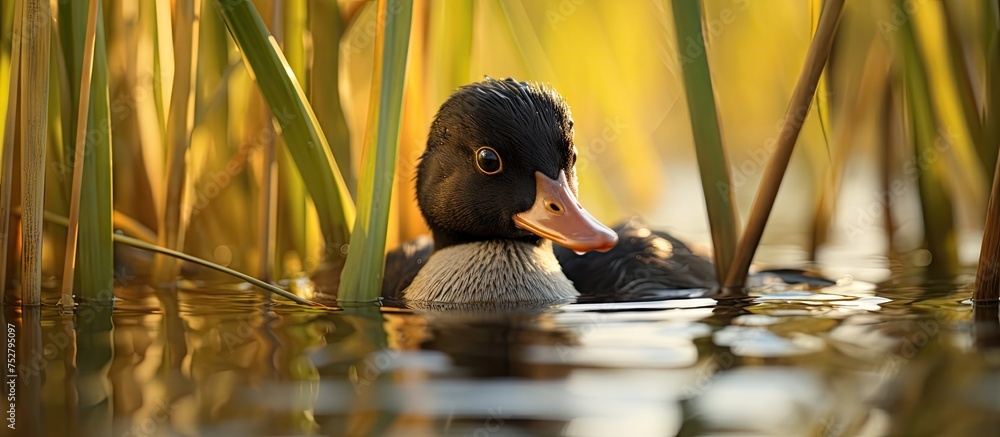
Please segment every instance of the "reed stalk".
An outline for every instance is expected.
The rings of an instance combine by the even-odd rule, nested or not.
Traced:
[[[418,159],[425,147],[433,114],[429,105],[445,99],[429,98],[429,88],[438,85],[453,90],[467,82],[469,53],[465,51],[465,58],[461,60],[461,55],[440,57],[429,55],[427,50],[433,46],[450,46],[452,41],[434,40],[430,35],[430,20],[434,8],[425,0],[414,0],[409,46],[408,63],[403,101],[400,141],[398,147],[398,156],[387,240],[387,247],[396,247],[401,243],[415,238],[429,231],[413,195]],[[457,41],[463,39],[471,42],[471,21],[471,5],[467,4],[459,7],[468,9],[470,13],[464,22],[450,20],[448,25],[442,25],[460,47],[466,45]],[[441,72],[432,71],[429,61],[441,66]],[[461,78],[453,76],[452,72],[464,70],[466,76]],[[443,9],[452,9],[453,3],[439,7]]]
[[[837,203],[843,188],[843,177],[850,157],[857,150],[858,125],[872,115],[868,109],[872,103],[871,95],[884,94],[887,86],[885,51],[881,49],[881,43],[873,37],[862,65],[862,71],[857,90],[849,102],[845,98],[837,117],[838,122],[833,128],[831,158],[826,174],[822,179],[822,183],[814,214],[814,224],[810,246],[811,260],[815,261],[818,250],[826,240],[836,215]]]
[[[347,27],[342,16],[338,2],[331,0],[309,1],[309,25],[313,43],[311,71],[308,79],[310,84],[308,92],[317,119],[329,142],[332,154],[350,192],[356,196],[357,177],[351,167],[351,141],[339,89],[340,75],[340,44]],[[360,11],[365,2],[350,2],[343,6],[351,11]]]
[[[113,300],[114,270],[113,235],[113,189],[111,104],[109,92],[110,84],[104,14],[104,2],[99,0],[98,5],[93,64],[92,87],[86,146],[86,158],[83,164],[83,181],[80,204],[88,206],[80,211],[80,229],[77,259],[81,300]]]
[[[746,229],[739,242],[724,283],[725,287],[743,287],[751,264],[773,206],[797,139],[814,97],[818,81],[824,69],[830,54],[843,7],[844,0],[829,0],[824,3],[815,35],[808,50],[806,60],[785,115],[774,151],[766,167],[751,209]],[[723,262],[717,258],[716,263]]]
[[[273,268],[277,250],[277,234],[278,208],[276,199],[278,198],[278,182],[276,177],[278,165],[275,154],[275,133],[271,121],[272,116],[270,111],[262,104],[259,111],[262,129],[266,130],[266,138],[272,139],[263,145],[261,157],[260,189],[258,195],[258,223],[257,236],[260,249],[258,260],[258,278],[267,281],[273,277]]]
[[[900,136],[901,128],[898,124],[900,119],[894,87],[885,83],[880,117],[881,125],[880,133],[883,144],[879,152],[879,172],[881,189],[883,193],[892,193],[892,170],[896,164],[893,151],[903,142]],[[894,211],[890,203],[886,202],[883,208],[883,225],[886,235],[887,257],[891,260],[895,259],[897,252],[895,222]]]
[[[945,185],[947,177],[942,159],[926,159],[931,156],[940,156],[936,142],[940,140],[937,128],[941,125],[936,112],[935,103],[931,97],[931,85],[928,78],[926,61],[918,46],[911,20],[907,20],[899,27],[898,36],[902,55],[907,123],[913,147],[913,158],[916,163],[916,172],[923,223],[925,244],[931,256],[931,262],[928,266],[928,273],[932,276],[944,278],[953,276],[957,272],[958,261],[952,202]],[[902,0],[897,0],[897,7],[903,7]],[[948,144],[949,149],[956,145]],[[943,152],[950,153],[951,149]]]
[[[381,291],[387,230],[402,114],[402,103],[406,72],[410,28],[413,4],[411,0],[379,0],[376,20],[375,61],[369,111],[363,153],[361,178],[359,183],[358,216],[351,238],[350,250],[343,272],[338,293],[338,301],[368,301],[377,299]]]
[[[160,245],[175,250],[183,250],[189,212],[184,206],[186,201],[187,169],[187,155],[191,144],[194,116],[195,86],[197,75],[201,5],[201,0],[180,0],[175,3],[174,38],[173,42],[175,74],[167,121],[168,145],[166,195],[162,227],[158,231]],[[179,273],[180,266],[172,257],[158,256],[154,264],[153,281],[157,283],[171,283]]]
[[[320,252],[309,248],[322,240],[322,235],[316,235],[316,229],[310,225],[310,200],[302,178],[286,145],[280,137],[275,144],[278,157],[278,181],[279,185],[278,200],[280,230],[287,238],[277,240],[278,254],[297,253],[298,263],[282,262],[284,257],[279,258],[278,277],[286,277],[316,267],[312,265],[307,267],[305,261],[315,259]],[[307,9],[305,0],[281,0],[273,2],[273,18],[270,27],[300,88],[308,95],[310,88],[306,40]]]
[[[427,66],[434,69],[436,80],[431,81],[430,97],[436,102],[443,102],[458,87],[471,81],[470,72],[471,56],[473,51],[472,46],[474,38],[473,26],[475,2],[448,2],[446,3],[434,3],[429,6],[429,20],[427,32],[428,43],[426,50],[429,55],[429,60],[434,60]]]
[[[982,119],[982,124],[984,128],[984,147],[994,151],[994,155],[986,157],[996,162],[998,156],[995,151],[1000,150],[1000,1],[989,1],[987,7],[988,13],[984,15],[988,24],[986,28],[987,41],[983,44],[986,50],[985,87],[984,109]]]
[[[972,181],[979,187],[983,186],[989,181],[988,177],[994,166],[997,153],[997,144],[990,144],[986,142],[985,128],[980,117],[972,82],[972,76],[969,65],[966,61],[966,53],[957,29],[962,25],[955,16],[955,3],[946,1],[941,3],[941,12],[940,16],[945,32],[947,43],[945,50],[946,62],[942,63],[947,67],[949,90],[958,102],[960,118],[964,128],[970,135],[970,145],[972,149],[962,155],[968,155],[970,159],[962,160],[969,172],[978,176]],[[981,167],[973,168],[976,164],[977,157]],[[986,197],[974,199],[979,203]]]
[[[269,33],[260,16],[249,0],[213,0],[243,56],[244,62],[257,83],[281,129],[282,136],[316,207],[327,255],[339,253],[338,249],[350,239],[350,230],[354,223],[355,211],[353,202],[314,113],[283,55],[271,42]]]
[[[15,1],[12,28],[12,41],[10,67],[10,75],[8,87],[8,100],[5,115],[5,127],[2,148],[2,159],[0,173],[0,298],[5,300],[7,285],[7,274],[8,266],[7,262],[11,211],[11,203],[15,139],[20,78],[22,24],[23,14],[23,1]]]
[[[988,303],[996,305],[1000,297],[1000,160],[996,160],[996,166],[988,208],[980,257],[977,272],[974,299],[976,303]]]
[[[99,0],[89,0],[86,31],[83,43],[83,54],[78,103],[75,143],[70,201],[68,229],[62,280],[62,292],[64,296],[73,294],[73,289],[79,227],[80,201],[83,179],[87,129],[90,105],[91,81],[98,17],[97,13]]]
[[[151,35],[154,46],[152,52],[152,105],[139,105],[137,113],[143,138],[141,143],[143,159],[155,212],[158,230],[165,228],[167,190],[165,185],[167,166],[167,117],[172,95],[175,70],[173,59],[174,48],[171,30],[171,1],[153,0],[153,4],[143,3],[141,13],[153,29]]]
[[[45,182],[49,90],[51,19],[50,4],[48,0],[21,0],[23,4],[23,32],[20,40],[22,59],[21,70],[22,86],[20,95],[22,168],[22,207],[24,212],[21,225],[22,251],[22,305],[27,306],[41,305],[42,238]]]
[[[700,53],[684,53],[684,42],[691,41],[701,48],[705,48],[700,5],[699,1],[672,1],[674,23],[677,35],[679,57],[682,61],[682,73],[689,114],[712,236],[717,279],[721,282],[725,277],[734,255],[734,250],[739,233],[738,215],[736,211],[728,160],[723,143],[707,54],[703,49]]]
[[[994,163],[993,180],[988,206],[974,292],[974,301],[978,304],[987,304],[995,306],[1000,298],[1000,160],[995,152],[991,159]],[[989,10],[990,22],[993,27],[989,31],[991,39],[986,48],[987,71],[985,101],[984,127],[987,131],[986,135],[987,147],[991,147],[995,151],[1000,145],[1000,108],[1000,71],[1000,1],[990,1]],[[996,321],[996,311],[992,312],[992,320]]]

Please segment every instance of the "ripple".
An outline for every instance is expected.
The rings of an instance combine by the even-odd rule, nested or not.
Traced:
[[[738,356],[755,357],[779,357],[799,355],[818,352],[824,348],[825,342],[820,338],[806,334],[794,333],[788,338],[780,336],[766,329],[758,327],[728,326],[713,334],[713,341],[716,345],[730,347],[733,354]]]

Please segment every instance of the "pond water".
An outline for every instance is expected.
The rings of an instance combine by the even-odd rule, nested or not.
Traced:
[[[972,308],[968,285],[938,284],[884,286],[854,282],[812,291],[775,286],[756,289],[749,298],[731,299],[650,297],[638,303],[588,302],[524,312],[422,311],[367,306],[330,311],[303,308],[242,287],[212,286],[168,292],[137,286],[119,288],[117,308],[78,306],[75,317],[50,304],[38,310],[4,309],[4,326],[13,325],[21,377],[16,380],[16,427],[24,435],[170,436],[175,435],[409,435],[508,436],[537,435],[778,435],[782,436],[899,435],[995,435],[1000,426],[1000,327],[995,309]]]

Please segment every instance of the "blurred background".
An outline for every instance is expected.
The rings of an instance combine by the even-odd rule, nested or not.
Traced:
[[[391,211],[383,233],[387,251],[427,231],[414,203],[413,172],[435,111],[456,87],[488,76],[549,83],[567,98],[575,120],[581,204],[607,224],[638,215],[708,253],[713,246],[695,139],[690,118],[682,69],[706,53],[727,162],[735,204],[744,225],[817,29],[824,0],[703,0],[700,16],[705,42],[677,37],[676,0],[432,0],[396,1],[271,0],[0,0],[0,132],[4,136],[14,215],[0,285],[22,284],[20,222],[23,136],[3,130],[24,114],[45,114],[44,211],[67,217],[72,192],[82,193],[77,291],[117,299],[112,306],[84,299],[75,307],[53,292],[64,272],[66,227],[49,220],[42,234],[41,284],[46,305],[4,306],[0,323],[17,335],[18,426],[40,435],[196,435],[314,434],[337,435],[479,435],[506,419],[501,435],[740,434],[770,435],[986,435],[1000,427],[997,308],[969,304],[970,273],[979,251],[988,196],[1000,142],[1000,4],[995,0],[846,1],[826,71],[821,78],[755,260],[769,267],[816,267],[829,276],[858,278],[813,292],[771,284],[740,299],[693,299],[576,303],[538,313],[421,312],[374,304],[318,309],[292,305],[188,262],[176,271],[143,251],[112,243],[113,228],[306,293],[311,284],[333,287],[346,255],[360,253],[348,235],[375,194],[359,187],[375,178],[362,164],[372,153],[395,162]],[[398,155],[372,146],[385,125],[375,115],[379,80],[403,82],[402,101],[384,113],[402,114]],[[10,102],[12,57],[18,42],[34,44],[19,83],[49,84],[48,98]],[[95,42],[90,121],[77,131],[83,52],[91,37]],[[84,186],[73,188],[74,137],[86,133]],[[28,4],[52,10],[21,28],[14,12]],[[408,48],[408,61],[377,65],[401,42]],[[304,97],[313,110],[271,104],[283,91],[286,102]],[[323,132],[312,136],[290,129],[296,120]],[[330,201],[341,184],[353,201]],[[91,34],[88,17],[100,17]]]
[[[988,123],[993,57],[989,56],[998,26],[996,1],[847,2],[828,66],[809,112],[756,259],[761,265],[799,267],[818,262],[830,276],[850,275],[871,281],[886,280],[894,267],[928,265],[934,257],[955,257],[959,265],[971,265],[977,259],[997,142],[997,123]],[[575,121],[581,203],[606,224],[636,215],[707,252],[712,246],[681,75],[684,56],[698,56],[706,49],[693,41],[677,41],[669,3],[663,1],[521,0],[444,1],[416,0],[413,6],[399,151],[386,249],[427,231],[414,202],[413,172],[435,110],[456,87],[488,76],[550,83],[569,101]],[[192,87],[193,115],[182,209],[182,251],[258,276],[295,277],[319,270],[324,246],[314,205],[255,84],[212,1],[200,1],[200,35],[195,48],[178,46],[170,31],[181,27],[175,2],[104,0],[103,10],[113,157],[114,209],[154,234],[163,225],[168,159],[167,115],[177,72],[175,52],[189,50],[197,73]],[[799,74],[819,16],[822,1],[746,0],[705,0],[702,13],[707,50],[738,211],[745,219]],[[376,30],[375,1],[261,0],[254,3],[312,105],[346,183],[355,198],[368,116]],[[64,144],[72,100],[63,58],[67,24],[58,22],[53,31],[45,209],[66,216],[72,152]],[[939,174],[945,202],[931,205],[930,213],[947,218],[946,234],[955,252],[934,254],[927,245],[918,176],[931,168]],[[914,101],[904,88],[910,64],[926,72],[935,147],[914,149]],[[47,224],[44,272],[51,279],[62,266],[63,228]],[[261,206],[271,160],[276,163],[273,236],[262,240]],[[8,84],[14,0],[3,0],[0,83]],[[913,29],[916,64],[904,56],[906,25]],[[0,111],[7,109],[8,89],[0,86]],[[142,266],[141,253],[126,254]],[[67,7],[53,0],[53,10]],[[20,192],[15,181],[14,206]]]

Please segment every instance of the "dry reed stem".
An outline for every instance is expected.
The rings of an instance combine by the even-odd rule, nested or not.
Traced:
[[[14,142],[17,118],[17,110],[20,70],[21,45],[20,40],[22,32],[22,8],[23,2],[19,1],[14,6],[12,49],[10,64],[10,78],[7,109],[5,120],[5,133],[2,147],[2,170],[0,182],[0,298],[4,297],[6,290],[7,259],[8,251],[11,209],[12,180],[14,153]]]
[[[49,0],[23,0],[25,4],[23,23],[25,31],[21,38],[23,60],[21,75],[23,86],[20,96],[21,121],[22,201],[24,214],[22,218],[22,306],[41,305],[42,232],[45,183],[45,160],[47,145],[47,137],[51,20]]]
[[[190,145],[194,119],[194,109],[197,74],[201,4],[201,0],[185,0],[177,2],[173,50],[174,49],[175,74],[167,124],[167,130],[169,150],[167,160],[167,182],[163,226],[159,231],[159,244],[169,249],[183,250],[189,210],[184,209],[187,173],[187,155]],[[179,264],[172,258],[158,256],[154,269],[154,281],[158,283],[172,282],[179,272]]]
[[[782,125],[777,144],[765,170],[750,213],[746,229],[737,247],[733,262],[728,271],[724,285],[728,287],[743,287],[749,268],[774,204],[778,191],[797,139],[813,99],[818,81],[829,57],[843,7],[844,0],[830,0],[825,3],[815,37],[810,45],[802,72],[795,88]]]
[[[987,210],[987,216],[976,280],[976,285],[974,293],[974,299],[976,303],[989,303],[995,305],[1000,297],[1000,257],[1000,159],[998,159],[994,177],[990,199]]]

